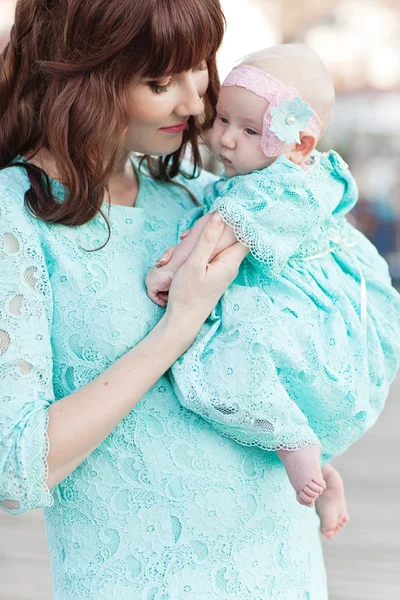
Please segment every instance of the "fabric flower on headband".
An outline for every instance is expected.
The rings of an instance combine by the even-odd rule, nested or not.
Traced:
[[[299,96],[292,100],[283,100],[279,106],[271,109],[270,112],[272,117],[269,129],[282,141],[288,143],[300,143],[299,133],[304,130],[311,117],[315,114],[307,102],[303,102]]]

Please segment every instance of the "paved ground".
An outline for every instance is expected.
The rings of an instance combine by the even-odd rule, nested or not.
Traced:
[[[330,600],[400,600],[400,479],[399,475],[400,439],[399,433],[400,415],[400,404],[397,400],[400,392],[400,377],[393,388],[387,407],[378,424],[357,444],[335,463],[344,475],[351,518],[351,523],[334,541],[324,544],[328,574],[330,582]],[[51,600],[51,587],[48,562],[48,554],[44,538],[42,513],[38,511],[15,518],[0,510],[0,600]]]

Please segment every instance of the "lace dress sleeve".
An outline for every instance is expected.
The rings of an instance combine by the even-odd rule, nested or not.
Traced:
[[[1,269],[0,292],[0,507],[11,513],[17,514],[36,508],[52,505],[52,496],[46,485],[47,473],[47,456],[49,447],[47,434],[48,406],[54,399],[52,384],[52,357],[49,325],[52,313],[52,295],[44,258],[35,224],[23,208],[23,199],[15,192],[0,187],[0,259]]]
[[[221,182],[217,185],[218,194],[209,210],[218,210],[226,223],[232,227],[238,240],[249,248],[252,256],[257,262],[262,263],[269,275],[275,277],[281,272],[291,257],[295,256],[302,244],[310,238],[313,230],[320,220],[320,206],[304,183],[305,173],[294,164],[292,168],[285,164],[284,169],[279,163],[276,167],[248,175],[235,177]]]

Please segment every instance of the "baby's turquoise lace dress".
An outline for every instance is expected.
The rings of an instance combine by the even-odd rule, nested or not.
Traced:
[[[386,263],[367,239],[347,222],[346,216],[357,200],[357,188],[347,166],[337,153],[332,151],[326,154],[315,153],[310,166],[305,170],[281,156],[268,168],[248,175],[222,179],[211,184],[206,191],[206,205],[212,211],[218,209],[224,219],[234,230],[238,239],[250,248],[251,254],[242,264],[238,277],[226,292],[189,350],[172,368],[174,388],[182,404],[207,419],[217,431],[241,443],[271,451],[282,449],[295,450],[307,446],[322,446],[322,460],[326,462],[341,453],[375,423],[382,409],[400,360],[400,297],[391,284]],[[181,229],[193,224],[185,217]]]
[[[54,585],[54,600],[327,600],[325,574],[315,512],[299,505],[278,457],[259,448],[245,447],[219,434],[207,421],[181,406],[166,375],[161,378],[95,452],[51,493],[46,489],[47,410],[54,402],[87,384],[139,341],[154,327],[164,311],[147,299],[144,276],[168,245],[175,243],[179,223],[194,205],[182,188],[154,181],[145,174],[139,174],[140,189],[135,208],[110,206],[111,241],[100,251],[92,252],[107,240],[107,230],[101,215],[82,227],[46,224],[28,215],[23,198],[30,185],[23,167],[10,167],[0,172],[0,312],[0,505],[14,514],[44,506]],[[205,173],[195,182],[179,178],[200,200],[210,176]],[[192,372],[193,383],[197,388],[204,375]],[[53,181],[54,190],[62,200],[63,189]],[[234,352],[235,339],[229,341]]]

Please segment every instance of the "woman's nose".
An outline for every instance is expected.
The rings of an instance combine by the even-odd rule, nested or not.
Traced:
[[[181,116],[186,116],[190,115],[195,116],[199,116],[203,114],[204,110],[204,104],[202,99],[199,94],[197,87],[193,82],[189,81],[182,91],[182,97],[177,107],[176,108],[175,112]]]
[[[176,111],[180,115],[185,116],[189,115],[194,116],[199,116],[203,114],[204,110],[204,105],[202,100],[196,91],[196,94],[193,94],[190,98],[186,98],[183,102],[182,101]]]

